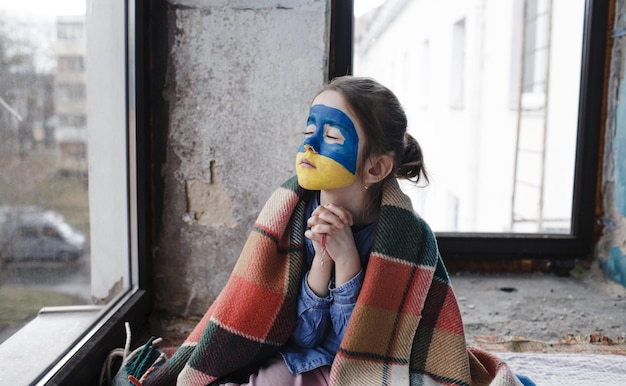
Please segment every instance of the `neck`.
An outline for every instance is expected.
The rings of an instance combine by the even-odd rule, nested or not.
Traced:
[[[378,218],[379,212],[379,208],[368,208],[368,191],[357,181],[352,185],[345,188],[320,191],[320,205],[331,203],[342,207],[349,211],[352,215],[354,225],[365,225],[373,222]]]

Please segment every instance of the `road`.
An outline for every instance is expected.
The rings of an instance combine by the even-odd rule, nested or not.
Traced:
[[[75,296],[83,300],[83,304],[91,304],[90,278],[89,263],[89,256],[84,256],[76,262],[42,262],[16,263],[4,264],[0,272],[0,285],[4,287],[19,287],[40,288],[59,293]],[[4,341],[31,319],[29,319],[11,326],[0,331],[0,343]],[[48,304],[45,306],[56,306],[60,304]]]
[[[90,285],[89,256],[86,255],[76,261],[72,262],[30,262],[8,263],[3,266],[0,278],[0,284],[7,286],[24,286],[51,289],[49,290],[80,297],[84,299],[86,303],[90,302]]]

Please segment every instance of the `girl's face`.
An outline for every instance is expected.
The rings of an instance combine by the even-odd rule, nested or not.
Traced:
[[[304,188],[310,190],[325,190],[342,188],[352,185],[356,179],[356,175],[359,147],[359,133],[360,129],[351,115],[344,97],[339,92],[332,90],[326,90],[318,95],[313,101],[307,122],[304,140],[299,149],[296,158],[296,172],[299,184]]]

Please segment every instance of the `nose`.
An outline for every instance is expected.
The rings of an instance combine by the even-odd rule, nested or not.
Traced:
[[[321,150],[322,143],[324,139],[324,129],[322,124],[316,124],[315,130],[312,135],[304,139],[303,143],[303,147],[305,151],[310,150],[314,152],[319,154]]]
[[[305,149],[306,151],[308,146],[311,150],[316,153],[319,153],[321,148],[321,143],[323,140],[323,130],[321,130],[317,129],[313,135],[305,139],[304,143]]]
[[[304,146],[304,150],[307,151],[312,151],[314,153],[318,153],[318,151],[309,144],[305,144]]]

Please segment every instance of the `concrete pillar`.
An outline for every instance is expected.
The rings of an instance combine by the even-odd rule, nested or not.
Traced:
[[[309,104],[327,77],[330,0],[177,0],[168,2],[168,57],[166,83],[163,95],[169,105],[169,122],[165,165],[161,165],[164,182],[164,204],[161,232],[153,258],[153,269],[155,277],[156,311],[182,317],[202,315],[223,287],[239,254],[260,209],[273,190],[294,173],[295,156],[305,125]]]

